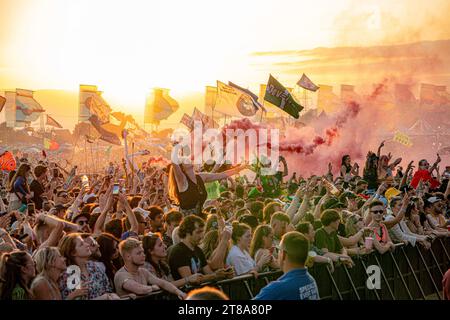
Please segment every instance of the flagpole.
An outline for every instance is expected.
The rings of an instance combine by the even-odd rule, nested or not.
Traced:
[[[92,174],[95,173],[96,169],[96,164],[94,160],[92,146],[92,142],[90,145],[91,161],[92,161],[91,168],[91,172]]]
[[[216,88],[216,95],[214,101],[214,106],[212,106],[211,114],[212,118],[212,124],[213,128],[215,128],[214,125],[215,124],[214,117],[214,113],[216,105],[218,92],[218,85]]]
[[[88,173],[88,166],[87,168],[88,164],[87,151],[87,144],[86,146],[87,141],[87,137],[85,135],[85,144],[84,148],[85,158],[85,172]]]

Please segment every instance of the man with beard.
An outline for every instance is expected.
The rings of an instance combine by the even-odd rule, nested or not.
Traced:
[[[162,289],[176,295],[181,299],[185,298],[186,294],[169,282],[156,277],[143,267],[145,262],[145,253],[141,241],[132,238],[128,238],[119,244],[119,250],[124,262],[124,266],[115,274],[114,281],[115,287],[118,295],[123,296],[132,293],[138,295],[145,295],[157,290]]]
[[[427,207],[429,207],[429,214],[427,214],[427,219],[429,223],[433,229],[447,229],[447,226],[450,225],[450,220],[446,220],[444,214],[445,203],[441,198],[434,196],[427,199]]]

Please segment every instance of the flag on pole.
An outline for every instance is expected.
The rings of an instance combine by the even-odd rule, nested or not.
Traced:
[[[180,122],[190,129],[191,131],[193,128],[193,118],[187,114],[185,113],[184,113],[182,118]]]
[[[304,108],[295,101],[287,89],[271,75],[270,76],[267,85],[265,95],[263,99],[271,103],[297,119],[299,118],[299,112]]]
[[[160,121],[167,119],[171,115],[178,110],[179,106],[178,102],[170,96],[168,89],[159,88],[155,88],[152,93],[148,98],[146,104],[144,118],[144,123],[159,124]]]
[[[217,80],[217,96],[214,110],[227,115],[240,117],[245,116],[250,117],[255,115],[258,110],[263,106],[257,101],[258,97],[250,91],[239,86],[231,82],[230,81],[228,85]]]
[[[61,124],[60,124],[53,118],[47,114],[46,117],[47,115],[46,125],[47,125],[59,128],[63,128]]]
[[[207,129],[210,128],[215,128],[220,126],[210,117],[203,113],[195,107],[191,119],[192,117],[193,121],[202,121],[203,126]]]
[[[108,142],[112,144],[121,145],[121,143],[120,139],[117,135],[112,132],[108,131],[102,127],[101,123],[96,115],[91,115],[89,119],[90,122],[98,132],[100,135],[100,139],[101,139]]]
[[[315,92],[316,91],[320,88],[316,85],[303,73],[302,77],[300,79],[297,83],[297,85],[307,90]]]
[[[2,96],[0,96],[0,112],[2,111],[4,106],[6,102],[6,98]]]
[[[249,90],[239,86],[229,81],[228,84],[229,86],[233,87],[238,90],[248,95],[252,100],[253,106],[257,112],[260,109],[264,112],[268,111],[264,108],[264,107],[258,100],[258,96]]]
[[[96,115],[98,118],[100,123],[104,124],[109,122],[109,117],[112,110],[108,103],[104,99],[102,96],[102,92],[97,90],[97,86],[91,85],[80,85],[79,92],[79,121],[85,122],[88,121],[91,115]]]
[[[55,141],[48,139],[49,138],[44,138],[44,148],[51,151],[54,151],[59,149],[59,144]]]
[[[0,170],[11,171],[16,170],[17,164],[16,166],[16,161],[12,153],[8,151],[4,151],[2,154],[0,150]]]

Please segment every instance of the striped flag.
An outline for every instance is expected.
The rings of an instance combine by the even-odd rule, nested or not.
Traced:
[[[46,125],[47,125],[59,128],[63,128],[61,124],[60,124],[53,118],[47,114],[46,117],[47,115]]]

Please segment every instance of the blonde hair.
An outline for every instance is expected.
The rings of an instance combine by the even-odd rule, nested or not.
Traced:
[[[84,241],[83,240],[80,233],[71,233],[66,235],[60,240],[60,241],[58,245],[59,249],[61,255],[65,257],[68,265],[76,265],[75,261],[73,257],[73,254],[76,248],[76,240],[78,239],[82,241]]]
[[[55,260],[57,258],[61,255],[59,252],[58,248],[54,247],[45,247],[40,249],[34,253],[33,258],[36,264],[36,269],[39,274],[45,275],[48,273],[50,266]]]
[[[357,226],[356,226],[358,222],[361,218],[359,215],[356,214],[352,214],[347,217],[347,220],[345,224],[345,229],[347,237],[352,236],[358,232]]]
[[[137,248],[142,245],[142,242],[136,239],[132,238],[127,238],[127,239],[120,242],[119,247],[119,251],[122,257],[123,257],[125,253],[129,253],[130,252],[134,249]]]
[[[263,237],[267,237],[273,230],[271,226],[269,225],[259,225],[256,229],[253,236],[250,248],[250,255],[253,259],[254,258],[256,253],[259,249],[263,248]]]
[[[171,164],[168,173],[168,194],[169,198],[173,203],[175,205],[179,205],[178,189],[175,177],[174,168]]]
[[[204,253],[206,259],[209,259],[212,254],[217,247],[217,246],[219,242],[219,231],[214,229],[207,232],[201,242],[200,247]]]

